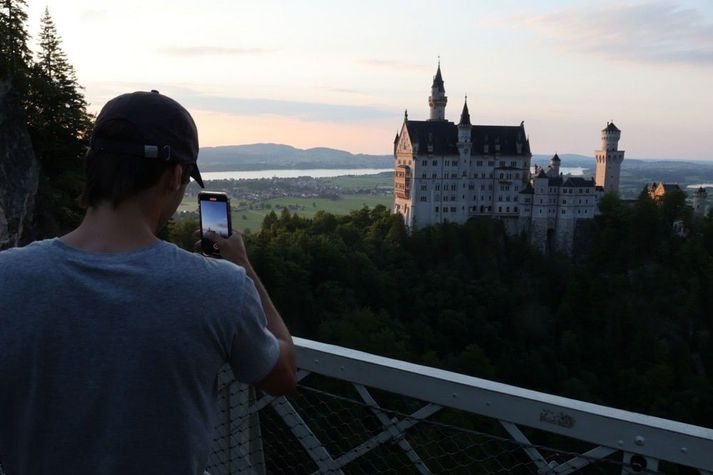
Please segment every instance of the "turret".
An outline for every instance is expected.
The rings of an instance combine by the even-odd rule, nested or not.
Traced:
[[[559,158],[557,154],[556,154],[550,159],[547,175],[553,177],[558,177],[560,174],[560,169],[561,159]]]
[[[601,132],[601,149],[595,152],[596,164],[596,186],[603,187],[605,192],[618,192],[619,186],[620,172],[621,164],[624,159],[624,151],[618,150],[618,145],[621,135],[621,131],[615,126],[613,122],[608,122],[606,127]]]
[[[466,160],[471,156],[471,142],[472,126],[470,120],[470,116],[467,104],[467,95],[466,97],[459,122],[457,126],[458,135],[457,146],[459,151],[459,155],[461,159],[461,166],[464,171],[467,164]]]
[[[707,193],[705,188],[699,186],[699,189],[694,193],[693,197],[693,201],[694,215],[698,217],[705,217],[707,210]]]
[[[601,149],[607,151],[617,151],[618,147],[618,143],[620,139],[621,135],[621,131],[617,128],[613,122],[608,122],[606,128],[602,129],[601,134]]]
[[[447,102],[447,98],[445,94],[444,82],[442,76],[440,66],[440,59],[439,61],[436,74],[433,79],[431,90],[431,94],[429,98],[430,116],[429,120],[434,121],[441,121],[445,120],[445,109]]]

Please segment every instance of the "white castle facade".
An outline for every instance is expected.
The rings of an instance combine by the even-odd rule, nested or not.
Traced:
[[[406,224],[411,228],[419,228],[436,223],[449,222],[463,223],[473,216],[488,216],[501,220],[510,235],[525,233],[533,245],[544,251],[554,248],[571,252],[578,221],[591,219],[596,215],[598,199],[606,192],[618,192],[620,168],[625,152],[617,149],[621,131],[610,122],[601,134],[601,149],[596,151],[596,178],[566,177],[560,173],[560,158],[555,154],[547,168],[531,168],[530,144],[523,123],[517,126],[472,125],[466,99],[458,125],[444,118],[447,99],[439,63],[429,96],[430,118],[424,121],[410,121],[406,113],[403,124],[394,141],[395,172],[394,185],[394,211],[403,215]]]

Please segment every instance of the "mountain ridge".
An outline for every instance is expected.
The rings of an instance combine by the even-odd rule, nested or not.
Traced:
[[[356,154],[343,150],[327,147],[315,147],[304,149],[285,144],[267,142],[241,145],[229,145],[201,148],[199,155],[201,171],[242,171],[276,169],[292,169],[381,168],[393,168],[393,155],[363,154]],[[653,168],[688,169],[713,167],[713,161],[696,161],[664,159],[625,158],[622,169]],[[582,167],[588,169],[595,169],[595,157],[578,154],[558,154],[562,161],[562,168]],[[532,165],[546,166],[551,158],[550,154],[532,154]]]

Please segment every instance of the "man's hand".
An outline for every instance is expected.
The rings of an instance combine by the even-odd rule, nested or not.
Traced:
[[[242,236],[239,230],[233,230],[231,236],[227,239],[212,231],[206,234],[206,238],[213,242],[213,246],[220,254],[223,258],[240,266],[247,268],[250,266]],[[199,239],[194,246],[196,250],[202,251],[201,242]],[[200,230],[198,230],[193,234],[197,237],[200,237]]]

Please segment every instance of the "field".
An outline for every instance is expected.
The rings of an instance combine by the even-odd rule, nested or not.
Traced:
[[[271,199],[257,204],[252,204],[253,208],[244,207],[232,210],[232,227],[243,231],[247,229],[254,231],[259,229],[265,216],[273,210],[279,215],[283,208],[287,207],[291,213],[295,213],[304,217],[311,217],[320,209],[336,215],[343,215],[366,206],[372,208],[380,204],[390,209],[393,205],[393,195],[344,194],[338,199],[314,198],[302,198],[296,197]],[[197,212],[197,203],[194,196],[184,200],[179,207],[178,212]]]

